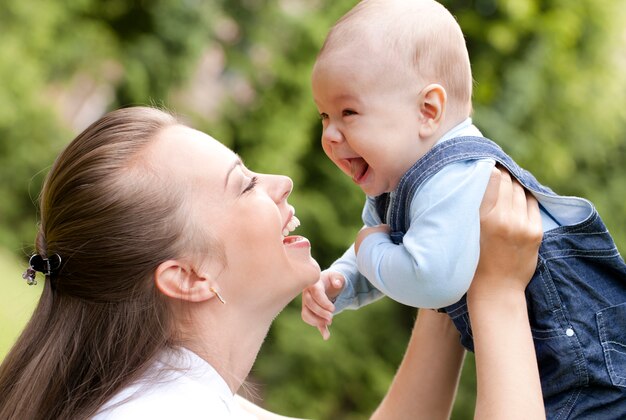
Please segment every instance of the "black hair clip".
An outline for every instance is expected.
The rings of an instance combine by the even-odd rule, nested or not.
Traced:
[[[61,265],[61,257],[57,254],[53,254],[48,258],[44,258],[38,254],[33,254],[29,260],[29,266],[23,274],[21,278],[25,279],[28,285],[37,285],[36,276],[36,272],[40,272],[47,276],[53,275],[57,272]]]

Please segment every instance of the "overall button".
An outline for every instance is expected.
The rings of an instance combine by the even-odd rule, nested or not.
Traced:
[[[566,329],[566,332],[565,332],[568,337],[572,337],[574,334],[574,330],[571,328]]]

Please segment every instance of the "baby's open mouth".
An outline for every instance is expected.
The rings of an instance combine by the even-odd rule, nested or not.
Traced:
[[[367,172],[369,168],[369,166],[366,161],[362,158],[351,158],[349,160],[350,166],[350,170],[352,178],[355,183],[359,183],[363,178]]]

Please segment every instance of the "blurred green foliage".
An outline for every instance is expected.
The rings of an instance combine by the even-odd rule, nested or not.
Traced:
[[[325,158],[319,146],[320,126],[309,88],[310,69],[328,28],[356,2],[352,0],[131,0],[48,0],[4,0],[0,6],[0,154],[0,245],[22,257],[30,248],[36,225],[35,201],[45,172],[62,146],[79,130],[107,109],[134,104],[152,104],[169,108],[236,150],[253,170],[289,174],[296,185],[291,199],[303,223],[300,231],[311,239],[317,260],[325,267],[350,244],[360,224],[362,193]],[[626,4],[617,0],[451,0],[442,2],[456,15],[466,35],[475,78],[474,122],[526,168],[559,193],[585,196],[595,203],[622,251],[626,248],[626,102]],[[300,320],[298,299],[277,318],[250,377],[250,391],[257,394],[268,408],[290,415],[327,419],[365,419],[382,397],[401,358],[416,311],[387,300],[336,317],[330,342],[323,342],[318,333]],[[453,419],[472,419],[475,388],[472,357],[467,358]],[[2,343],[11,338],[24,322],[2,312]],[[31,309],[34,298],[7,286],[2,305],[23,301]],[[0,259],[3,285],[20,282],[10,258]]]
[[[17,262],[16,256],[5,249],[0,249],[0,277],[2,280],[2,286],[3,296],[8,297],[2,299],[2,305],[0,305],[0,361],[5,355],[13,344],[20,332],[22,326],[25,325],[36,305],[36,299],[43,289],[43,285],[40,281],[37,286],[25,287],[23,283],[19,281],[12,281],[10,280],[21,279],[21,274],[20,267]]]

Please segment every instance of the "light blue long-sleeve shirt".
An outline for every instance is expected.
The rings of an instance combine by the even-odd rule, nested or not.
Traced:
[[[419,187],[410,205],[410,226],[401,244],[395,245],[386,233],[375,233],[367,236],[360,246],[358,259],[352,246],[329,268],[344,275],[347,283],[335,302],[336,312],[349,308],[354,309],[365,305],[385,295],[403,304],[423,308],[441,308],[455,303],[468,291],[478,263],[480,247],[480,229],[479,208],[495,162],[492,158],[453,163],[446,166]],[[469,118],[445,134],[437,143],[461,136],[482,136]],[[362,217],[366,226],[375,226],[382,223],[373,204],[373,200],[369,197],[364,207]],[[551,218],[542,212],[543,230],[557,226]]]

